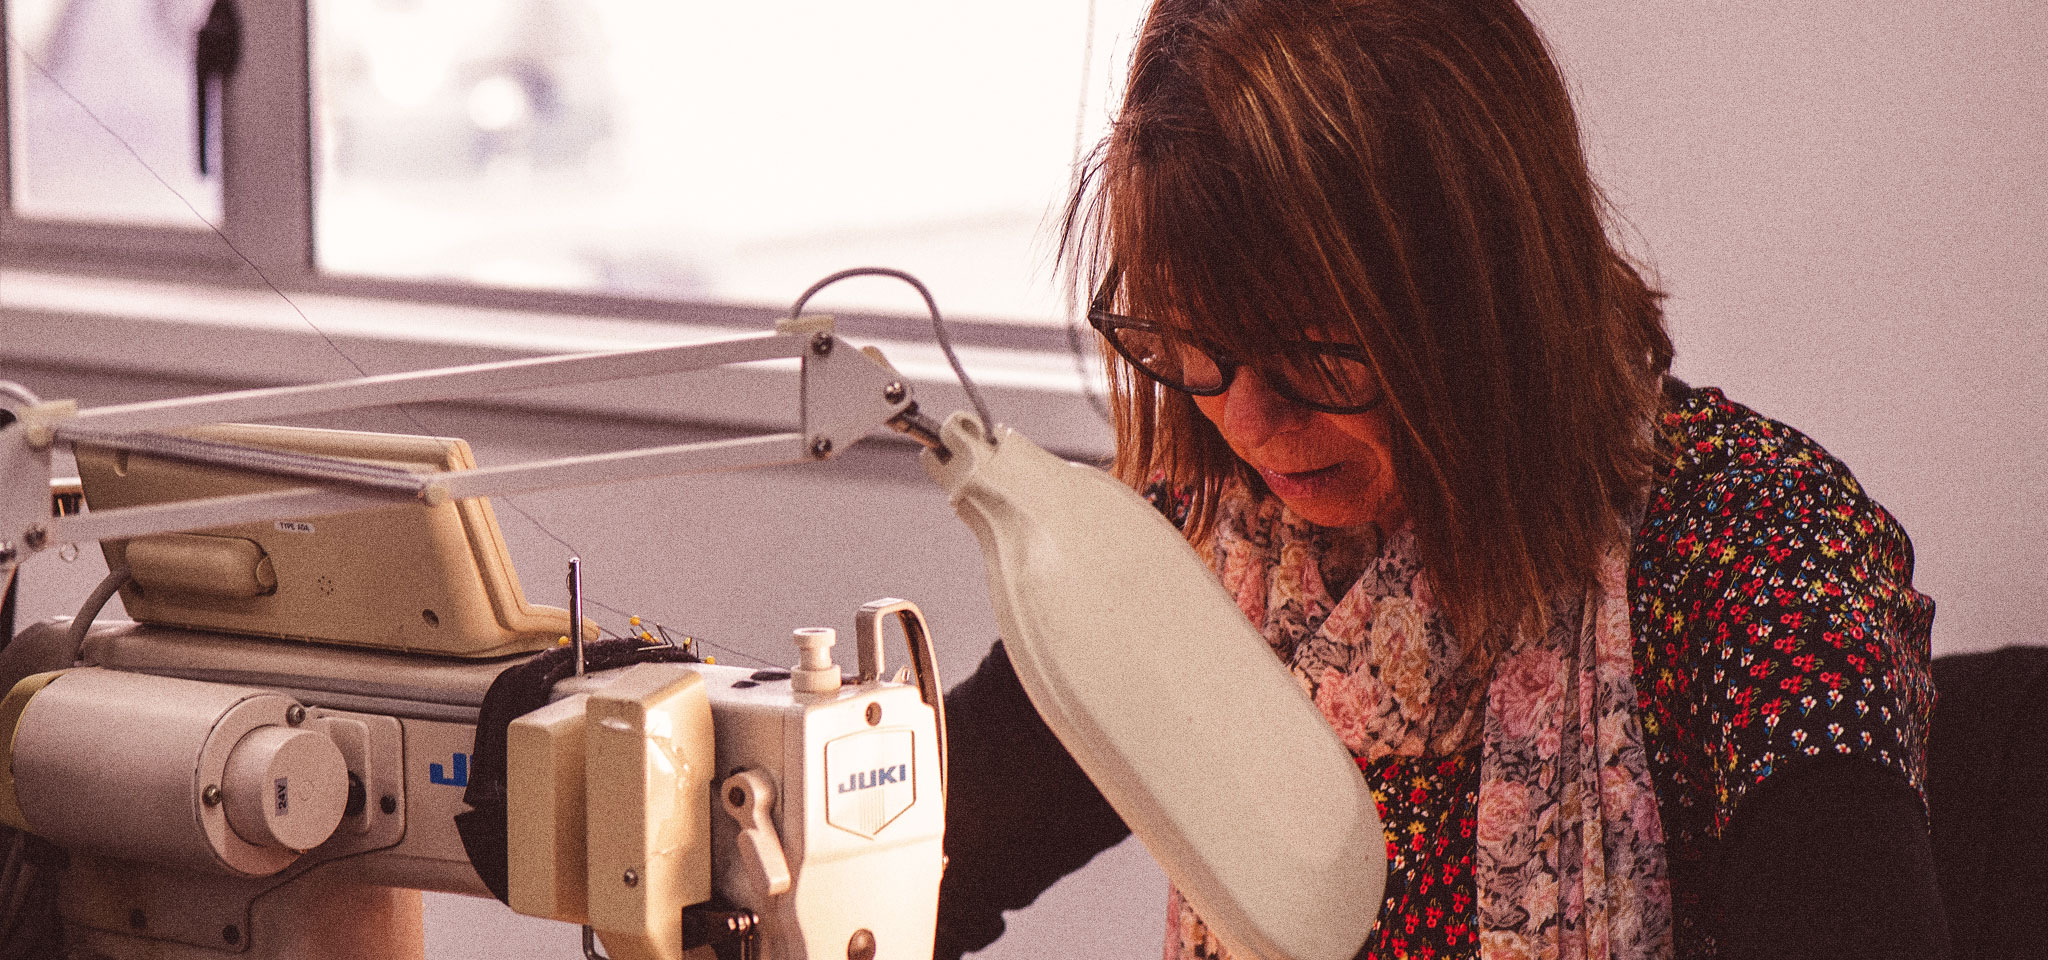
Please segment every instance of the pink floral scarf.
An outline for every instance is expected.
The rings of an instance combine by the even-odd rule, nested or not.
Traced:
[[[1555,603],[1548,637],[1516,643],[1491,670],[1463,662],[1416,560],[1413,529],[1396,530],[1376,548],[1296,518],[1273,498],[1257,499],[1237,489],[1221,502],[1210,561],[1225,585],[1357,759],[1366,763],[1390,756],[1445,756],[1481,745],[1475,873],[1481,960],[1638,960],[1672,955],[1671,913],[1660,821],[1635,707],[1624,541],[1603,558],[1597,592]],[[1170,913],[1166,960],[1232,960],[1176,891]]]

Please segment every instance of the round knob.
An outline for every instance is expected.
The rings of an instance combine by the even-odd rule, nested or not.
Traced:
[[[273,725],[258,728],[244,736],[230,752],[224,775],[223,800],[229,826],[244,840],[253,845],[304,852],[326,840],[338,827],[347,803],[349,786],[346,766],[339,750],[330,738],[316,731]]]
[[[831,628],[801,628],[794,631],[793,639],[799,650],[799,663],[791,670],[793,690],[806,693],[830,693],[839,690],[842,681],[840,673],[832,658],[832,649],[836,642],[836,631]]]

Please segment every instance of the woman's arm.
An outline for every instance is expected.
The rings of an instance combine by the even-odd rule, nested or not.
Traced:
[[[1927,656],[1934,603],[1912,587],[1912,545],[1893,517],[1867,496],[1847,469],[1801,433],[1733,403],[1713,389],[1684,395],[1663,424],[1679,457],[1675,474],[1655,490],[1636,540],[1631,595],[1638,634],[1636,676],[1653,773],[1660,778],[1661,810],[1682,950],[1710,937],[1730,957],[1942,956],[1943,924],[1921,794],[1933,694]]]
[[[948,863],[941,889],[935,953],[936,960],[950,960],[993,943],[1004,931],[1003,911],[1025,907],[1056,882],[1130,834],[1126,826],[1044,724],[1022,690],[1002,645],[998,642],[974,674],[954,688],[946,698],[949,757],[949,777],[945,847]]]
[[[1934,859],[1918,793],[1897,772],[1860,758],[1820,758],[1774,774],[1745,797],[1725,833],[1713,901],[1720,919],[1718,940],[1721,960],[1942,960],[1950,955],[1948,933],[1935,874]]]

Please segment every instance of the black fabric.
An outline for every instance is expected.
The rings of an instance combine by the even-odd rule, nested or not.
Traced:
[[[464,801],[471,809],[455,816],[457,829],[473,868],[489,890],[501,901],[508,901],[507,776],[507,740],[509,724],[518,717],[546,705],[554,685],[575,673],[574,649],[565,646],[545,651],[500,673],[489,688],[481,706]],[[586,668],[591,671],[612,669],[644,662],[697,662],[698,658],[676,647],[642,647],[638,641],[623,639],[587,644],[585,650]]]
[[[1745,797],[1725,833],[1710,901],[1717,906],[1719,960],[1942,960],[1951,954],[1930,840],[1918,793],[1897,773],[1861,758],[1822,758],[1776,772]]]
[[[62,955],[62,928],[58,906],[59,884],[57,880],[68,864],[68,854],[62,849],[38,837],[0,825],[0,895],[0,960],[44,960]]]
[[[14,633],[16,601],[17,570],[8,572],[4,590],[4,600],[0,600],[0,650],[11,643]],[[0,409],[0,428],[4,428],[14,422],[16,418],[12,411]]]
[[[1941,657],[1932,662],[1939,698],[1930,735],[1927,786],[1936,860],[1956,957],[2001,960],[2043,956],[2041,919],[2048,914],[2048,647],[2009,647],[1989,652]]]
[[[1004,931],[1003,911],[1024,908],[1060,879],[1129,835],[1129,830],[1049,730],[1028,701],[1002,645],[998,642],[973,675],[955,687],[946,698],[949,757],[949,780],[945,842],[948,864],[942,884],[936,931],[935,959],[950,960],[993,943]]]
[[[61,932],[56,900],[58,886],[54,879],[63,869],[67,857],[62,849],[34,836],[0,824],[0,960],[27,960],[58,955]],[[15,620],[17,576],[10,573],[4,588],[4,601],[0,601],[0,650],[12,642]],[[0,427],[12,417],[0,410]]]
[[[8,574],[4,589],[4,600],[0,600],[0,651],[11,645],[15,630],[17,584],[19,579],[18,568]]]

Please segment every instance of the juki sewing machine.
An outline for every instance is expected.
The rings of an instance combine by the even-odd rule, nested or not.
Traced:
[[[0,579],[34,550],[98,541],[113,571],[75,619],[31,626],[0,654],[0,820],[69,851],[57,882],[66,946],[85,957],[387,958],[420,955],[417,889],[499,897],[517,912],[585,924],[585,955],[623,958],[922,959],[931,953],[945,817],[945,724],[927,629],[914,603],[884,599],[856,612],[859,674],[844,679],[831,659],[832,629],[798,629],[788,671],[719,666],[648,634],[605,643],[581,618],[573,560],[570,611],[527,604],[485,497],[491,494],[830,458],[884,423],[921,441],[926,467],[982,542],[999,623],[1033,704],[1225,942],[1270,957],[1343,960],[1366,938],[1385,866],[1350,852],[1380,841],[1374,802],[1341,745],[1172,527],[1107,475],[1060,461],[982,416],[928,422],[888,362],[848,344],[799,307],[774,333],[701,344],[522,361],[84,410],[8,388],[0,437]],[[778,359],[798,358],[802,422],[790,433],[510,466],[478,468],[460,440],[220,424]],[[51,450],[65,443],[77,453],[86,511],[52,511]],[[886,670],[884,628],[893,618],[910,647],[910,669]],[[118,589],[135,623],[93,624],[99,604]]]

